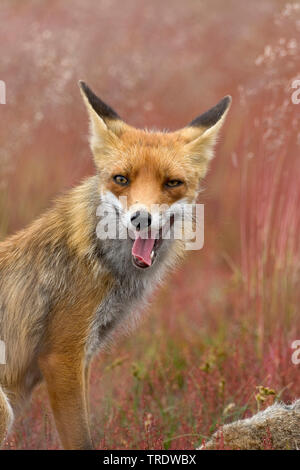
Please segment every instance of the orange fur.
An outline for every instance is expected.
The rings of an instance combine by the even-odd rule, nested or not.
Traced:
[[[229,106],[229,101],[222,101],[191,128],[172,133],[154,133],[135,129],[121,121],[115,112],[101,102],[86,86],[82,85],[83,95],[91,117],[91,142],[97,173],[59,199],[54,206],[28,227],[0,244],[0,338],[7,344],[7,363],[0,366],[0,444],[12,420],[12,411],[17,414],[36,385],[45,380],[58,431],[64,448],[69,449],[92,448],[89,424],[88,384],[91,358],[99,341],[104,341],[143,295],[142,291],[150,280],[136,270],[131,264],[124,268],[121,257],[130,260],[131,252],[117,250],[115,245],[106,245],[96,238],[96,211],[103,193],[109,192],[117,196],[127,196],[129,206],[138,202],[149,207],[153,204],[171,205],[179,200],[195,201],[199,181],[206,171],[217,132]],[[117,173],[130,177],[130,185],[125,187],[118,185],[113,178]],[[175,241],[166,261],[170,263],[183,248]],[[167,188],[164,182],[174,179],[183,181],[179,187]]]

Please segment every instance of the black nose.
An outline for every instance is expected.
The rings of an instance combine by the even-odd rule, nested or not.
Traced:
[[[136,228],[137,231],[142,230],[150,226],[151,224],[151,214],[145,211],[136,211],[131,217],[131,221],[132,225]]]

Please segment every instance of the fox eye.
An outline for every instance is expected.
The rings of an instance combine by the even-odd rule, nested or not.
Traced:
[[[168,180],[165,184],[166,187],[171,188],[175,188],[182,185],[183,183],[183,182],[179,180],[174,179],[172,180]]]
[[[123,186],[125,186],[129,184],[129,179],[122,175],[116,175],[113,177],[113,181],[114,180],[116,184]]]

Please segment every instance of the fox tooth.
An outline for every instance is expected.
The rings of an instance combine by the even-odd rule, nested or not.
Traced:
[[[150,257],[151,255],[151,260],[154,256],[154,251],[152,251]]]

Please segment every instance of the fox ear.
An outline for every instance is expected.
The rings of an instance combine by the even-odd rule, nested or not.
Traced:
[[[195,160],[200,162],[212,160],[214,147],[218,136],[219,131],[224,121],[232,100],[230,96],[226,96],[213,107],[204,113],[195,118],[190,124],[180,131],[183,136],[187,141],[184,148],[185,152]]]
[[[125,124],[120,117],[111,107],[106,104],[98,97],[94,93],[87,85],[84,81],[79,81],[79,86],[90,117],[90,143],[92,150],[94,153],[98,150],[103,149],[103,147],[113,143],[118,140],[118,136],[122,133],[122,129],[125,125]]]

